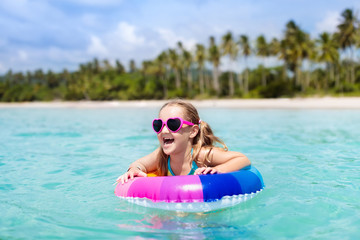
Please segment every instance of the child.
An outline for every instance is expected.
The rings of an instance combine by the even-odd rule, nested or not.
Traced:
[[[153,128],[157,135],[160,145],[154,152],[137,160],[131,164],[127,172],[120,176],[116,181],[122,183],[127,182],[129,178],[132,179],[136,176],[141,177],[146,177],[147,173],[156,172],[157,176],[187,175],[196,174],[194,175],[231,172],[241,169],[251,164],[248,158],[241,153],[228,151],[226,145],[218,137],[214,136],[210,126],[205,122],[201,120],[195,107],[190,103],[180,100],[174,100],[167,103],[160,109],[159,118],[153,120]],[[223,148],[217,147],[213,144],[217,143],[222,144]]]

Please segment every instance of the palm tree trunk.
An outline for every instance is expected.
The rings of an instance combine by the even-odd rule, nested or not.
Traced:
[[[239,87],[241,93],[244,89],[243,79],[243,75],[244,74],[240,73],[238,74],[237,75],[237,80],[239,84]]]
[[[355,68],[353,58],[354,52],[352,47],[350,47],[350,52],[351,56],[350,61],[351,80],[351,84],[355,84]]]
[[[287,77],[287,72],[286,74],[287,66],[287,65],[285,61],[284,62],[282,74],[283,81],[286,81]]]
[[[210,88],[211,90],[211,86],[210,75],[208,71],[206,71],[205,74],[205,90],[208,91],[209,91]]]
[[[214,90],[215,90],[217,95],[219,96],[220,94],[220,90],[218,76],[218,67],[216,66],[214,66],[213,71],[213,84]]]
[[[199,70],[199,83],[200,93],[203,94],[204,92],[204,75],[203,70],[201,67]]]
[[[340,85],[340,78],[339,67],[336,65],[334,65],[335,79],[335,87],[337,87],[337,89]]]
[[[232,96],[234,95],[234,86],[233,73],[234,72],[230,71],[229,76],[229,95]]]
[[[187,71],[187,78],[188,82],[187,80],[187,85],[189,93],[187,94],[191,94],[192,88],[192,70],[189,68]]]
[[[354,86],[355,82],[355,67],[353,62],[351,62],[351,82]]]
[[[167,79],[166,77],[163,73],[162,77],[163,87],[163,98],[166,99],[168,98],[168,94]]]
[[[312,67],[310,66],[307,72],[304,86],[304,91],[306,91],[310,84],[311,78],[311,73]]]
[[[301,71],[301,64],[298,63],[296,65],[296,77],[295,75],[296,79],[296,85],[301,85],[301,74],[302,76]],[[301,61],[299,62],[301,63]]]
[[[265,58],[263,62],[262,75],[262,86],[266,86],[267,85],[266,78],[266,60]]]
[[[265,72],[264,68],[262,68],[262,86],[266,86],[266,79]]]
[[[324,90],[326,91],[328,90],[329,82],[329,71],[330,73],[329,68],[329,64],[327,61],[326,66],[326,72],[325,77]]]
[[[330,71],[330,81],[333,82],[334,80],[334,66],[331,62],[329,65]]]
[[[179,89],[181,88],[181,78],[180,73],[178,69],[175,69],[176,84],[176,88]]]
[[[249,90],[249,72],[247,67],[245,73],[244,89],[244,93],[247,94]]]

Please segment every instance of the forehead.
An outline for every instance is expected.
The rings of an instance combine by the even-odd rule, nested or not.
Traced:
[[[182,107],[176,106],[167,106],[161,110],[159,114],[159,116],[160,118],[165,120],[169,118],[179,117],[184,118],[184,111]]]

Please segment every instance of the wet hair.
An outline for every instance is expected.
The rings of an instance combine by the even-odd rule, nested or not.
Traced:
[[[191,103],[181,100],[177,99],[169,102],[163,105],[159,112],[160,112],[166,107],[173,107],[171,106],[180,107],[183,109],[184,116],[184,120],[200,125],[200,129],[198,133],[193,140],[193,150],[192,161],[196,162],[198,166],[209,166],[211,162],[211,158],[210,154],[216,143],[221,144],[223,148],[226,152],[228,149],[224,142],[219,138],[214,135],[212,130],[209,124],[202,120],[200,122],[200,118],[197,110]],[[167,161],[168,157],[161,148],[158,154],[158,176],[166,176],[168,171],[168,166]],[[200,152],[203,148],[207,151],[203,160],[199,160],[199,156]]]

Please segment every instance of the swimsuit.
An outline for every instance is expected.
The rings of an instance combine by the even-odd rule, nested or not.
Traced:
[[[195,171],[198,167],[195,162],[196,161],[192,161],[192,164],[191,169],[189,173],[186,175],[194,175]],[[176,176],[173,172],[170,165],[170,155],[168,158],[168,171],[167,176]],[[192,152],[193,152],[191,149],[191,154],[192,156]]]

